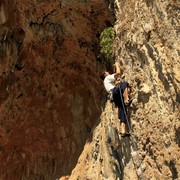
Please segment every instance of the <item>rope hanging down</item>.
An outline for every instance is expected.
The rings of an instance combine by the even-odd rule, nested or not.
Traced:
[[[137,157],[139,165],[142,175],[142,180],[144,180],[144,176],[142,166],[140,160],[139,154],[137,148],[135,140],[134,140],[132,132],[129,121],[128,122],[127,114],[125,108],[125,106],[123,102],[124,102],[122,94],[120,87],[119,85],[120,96],[123,108],[123,110],[125,115],[126,121],[129,129],[130,135],[131,133],[131,138],[134,148],[136,152]]]

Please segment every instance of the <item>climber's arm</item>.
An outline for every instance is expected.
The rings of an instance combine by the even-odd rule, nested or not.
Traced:
[[[120,74],[120,67],[118,62],[117,62],[114,64],[116,71],[114,74],[114,77],[117,78]]]

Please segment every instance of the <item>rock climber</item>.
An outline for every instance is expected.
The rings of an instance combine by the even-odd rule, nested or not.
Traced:
[[[132,100],[129,99],[128,92],[128,82],[125,81],[120,83],[116,85],[115,84],[117,78],[120,74],[120,66],[118,62],[117,61],[114,65],[116,70],[114,74],[110,74],[109,72],[105,71],[102,72],[100,76],[103,81],[104,79],[104,85],[106,90],[109,94],[110,96],[112,93],[112,99],[115,104],[118,108],[118,117],[120,121],[121,127],[121,136],[123,137],[128,136],[130,135],[127,130],[127,120],[126,116],[127,112],[127,106],[130,105],[130,104]]]

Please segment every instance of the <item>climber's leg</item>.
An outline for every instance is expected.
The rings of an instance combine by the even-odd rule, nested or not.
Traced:
[[[124,102],[128,102],[129,101],[128,88],[128,82],[124,81],[125,82],[122,82],[118,85],[120,86],[121,92],[123,95],[123,100]]]
[[[124,101],[126,104],[129,100],[129,98],[127,86],[124,91],[124,95],[123,93],[124,97]]]
[[[118,106],[118,117],[120,121],[121,127],[121,133],[124,134],[126,133],[126,119],[125,114],[122,107],[120,106]]]
[[[126,125],[123,121],[121,124],[121,133],[124,134],[126,133]]]

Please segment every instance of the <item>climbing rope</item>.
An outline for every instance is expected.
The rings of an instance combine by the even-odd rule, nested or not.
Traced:
[[[136,143],[134,138],[133,137],[132,131],[130,125],[129,121],[128,120],[126,111],[123,98],[122,93],[119,85],[120,96],[123,108],[123,110],[125,115],[126,121],[129,129],[130,135],[131,133],[131,138],[133,145],[134,149],[136,152],[136,154],[138,162],[142,175],[142,180],[144,180],[144,176],[141,161],[140,163],[140,159],[137,147],[136,144],[138,143]],[[136,172],[138,175],[137,171]]]

